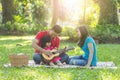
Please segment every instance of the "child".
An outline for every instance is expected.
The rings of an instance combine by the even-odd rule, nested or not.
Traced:
[[[51,45],[51,40],[50,36],[46,35],[48,36],[44,36],[42,39],[41,47],[45,49],[46,50],[53,50],[54,49]],[[49,65],[54,66],[55,64],[53,63],[55,63],[60,66],[63,64],[60,62],[60,58],[61,59],[58,55],[57,57],[55,57],[50,61]]]

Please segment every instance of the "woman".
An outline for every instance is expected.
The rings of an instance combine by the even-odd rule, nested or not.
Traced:
[[[92,37],[90,37],[86,28],[84,27],[86,26],[82,26],[78,28],[77,29],[77,33],[80,40],[79,39],[78,45],[84,52],[84,54],[79,56],[75,56],[70,58],[69,64],[72,65],[87,66],[87,67],[96,66],[97,64],[96,48],[96,44]]]

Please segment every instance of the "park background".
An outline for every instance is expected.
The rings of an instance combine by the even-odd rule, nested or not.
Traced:
[[[120,40],[120,0],[0,0],[0,62],[0,79],[3,80],[44,80],[78,80],[119,80],[120,78],[119,73],[120,75],[120,68],[119,70],[120,64],[120,55],[119,57],[120,51],[120,44],[119,46]],[[87,28],[90,34],[95,40],[97,44],[97,51],[98,61],[113,61],[118,68],[119,69],[92,69],[94,70],[86,69],[77,69],[79,68],[73,69],[69,68],[67,69],[61,69],[47,68],[41,67],[37,68],[29,67],[16,68],[16,67],[5,68],[3,65],[10,62],[9,59],[9,55],[12,54],[22,53],[26,54],[30,54],[30,59],[32,59],[32,54],[33,56],[34,51],[31,46],[31,43],[35,36],[35,35],[38,31],[47,30],[53,26],[55,24],[59,24],[63,29],[62,33],[60,35],[61,42],[60,47],[61,48],[72,45],[75,47],[75,50],[69,52],[68,55],[71,55],[70,56],[83,54],[81,50],[76,44],[78,39],[77,39],[75,30],[77,26],[83,25],[87,25]],[[17,44],[21,44],[18,47]]]

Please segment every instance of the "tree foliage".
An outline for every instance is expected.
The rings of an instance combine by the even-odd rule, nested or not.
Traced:
[[[98,24],[100,25],[107,24],[114,24],[118,25],[118,21],[117,12],[117,4],[116,0],[95,0],[93,1],[97,2],[100,8],[100,13],[99,20]]]

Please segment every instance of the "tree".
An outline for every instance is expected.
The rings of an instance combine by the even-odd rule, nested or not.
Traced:
[[[100,8],[100,14],[98,24],[102,25],[103,24],[113,24],[114,26],[114,24],[117,25],[118,25],[118,21],[117,12],[117,1],[115,0],[93,0],[97,2]]]
[[[52,22],[51,20],[51,25],[52,27],[55,23],[56,24],[58,17],[58,11],[59,7],[58,4],[58,0],[53,0],[53,11],[54,9],[53,13]]]
[[[58,19],[63,21],[64,20],[66,15],[65,8],[61,0],[53,0],[53,14],[51,24],[51,26],[55,25],[57,23]]]
[[[2,2],[2,23],[5,23],[9,21],[12,22],[13,20],[14,6],[14,0],[1,0]]]

